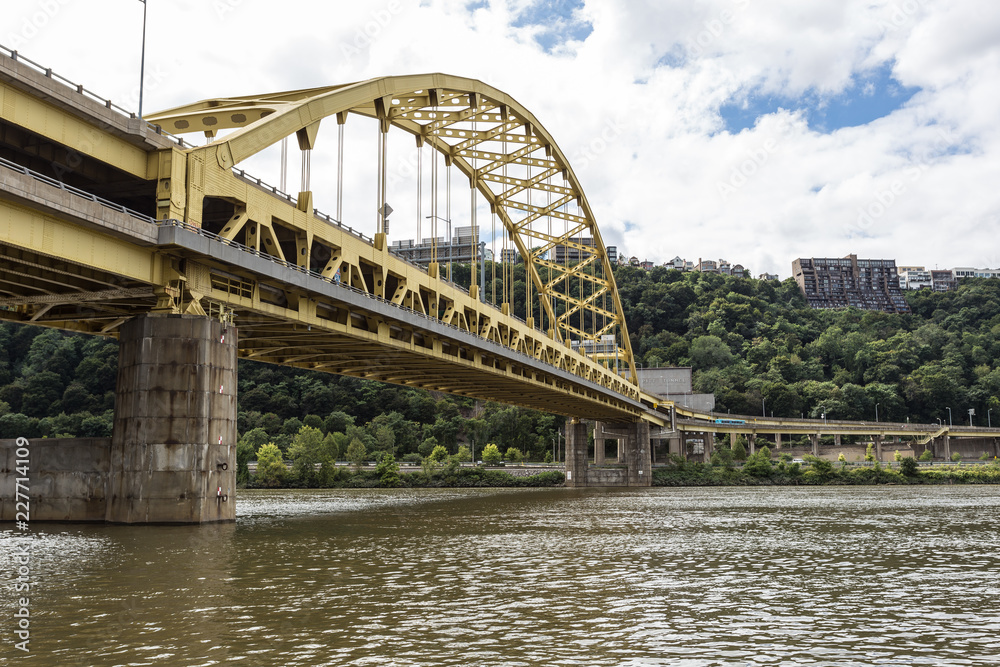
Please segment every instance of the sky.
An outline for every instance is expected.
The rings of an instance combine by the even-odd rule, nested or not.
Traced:
[[[535,115],[569,157],[584,189],[606,243],[644,261],[722,259],[786,278],[796,257],[890,258],[905,266],[999,268],[1000,257],[1000,3],[978,0],[364,0],[349,3],[308,0],[148,0],[145,113],[205,99],[337,84],[387,75],[440,72],[478,79],[511,95]],[[0,43],[129,109],[137,109],[143,14],[141,0],[5,0]],[[345,222],[371,235],[375,131],[354,121],[346,142]],[[335,211],[336,135],[321,128],[311,170],[318,208]],[[416,195],[395,178],[392,239],[416,236]],[[277,185],[280,169],[275,150],[249,160],[246,169]],[[409,176],[410,144],[390,144],[392,173]],[[467,210],[467,185],[456,188],[456,209]],[[298,162],[291,161],[288,190],[298,190]]]

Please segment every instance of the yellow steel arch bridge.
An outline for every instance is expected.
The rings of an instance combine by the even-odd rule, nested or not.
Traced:
[[[591,207],[564,152],[530,111],[506,94],[479,81],[442,74],[385,77],[351,84],[264,95],[206,100],[139,119],[13,54],[0,57],[0,176],[0,318],[110,335],[130,317],[147,312],[209,314],[232,322],[239,328],[241,357],[508,402],[567,415],[612,421],[661,420],[653,412],[655,399],[639,390],[628,334],[610,263]],[[527,312],[512,313],[512,273],[500,267],[505,280],[495,304],[480,290],[475,271],[468,291],[445,279],[437,256],[425,270],[393,254],[385,225],[387,143],[406,135],[416,151],[430,151],[469,180],[469,224],[474,230],[480,204],[500,221],[511,248],[525,261]],[[240,167],[248,159],[294,135],[308,175],[309,157],[320,133],[340,131],[355,116],[376,119],[377,195],[371,203],[373,238],[316,209],[306,175],[301,191],[292,197],[248,175]]]

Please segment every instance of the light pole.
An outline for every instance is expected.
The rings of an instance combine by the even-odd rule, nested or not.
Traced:
[[[949,425],[950,429],[953,425],[952,418],[952,411],[950,407],[946,407],[949,413]]]
[[[970,408],[969,407],[968,412],[970,423],[970,427],[973,427],[973,417],[975,413],[975,412],[974,408]]]
[[[824,427],[826,424],[826,413],[824,412],[821,415],[822,420],[823,418]]]
[[[143,5],[143,23],[142,46],[141,55],[140,78],[139,98],[138,107],[138,118],[142,120],[143,98],[144,70],[144,63],[146,39],[146,27],[147,5],[146,0],[140,0]]]
[[[762,398],[762,415],[765,419],[767,417],[765,401],[766,400]]]
[[[878,409],[880,405],[880,403],[876,403],[875,408],[875,420],[877,424],[879,422]]]
[[[991,412],[991,409],[988,409],[988,428],[991,428],[991,420],[990,416]]]

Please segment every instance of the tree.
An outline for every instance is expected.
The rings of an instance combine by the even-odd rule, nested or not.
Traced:
[[[271,442],[261,446],[257,453],[257,470],[255,478],[258,484],[265,487],[276,487],[281,485],[287,475],[287,468],[282,457],[280,449]]]
[[[737,461],[747,461],[747,451],[743,440],[743,436],[738,436],[732,448],[732,456]]]
[[[359,470],[366,460],[367,453],[367,449],[364,443],[358,438],[354,438],[350,443],[346,452],[346,457],[348,461],[354,464],[355,468]]]
[[[847,463],[847,459],[844,453],[842,451],[838,456],[838,463],[839,461],[841,465],[841,469],[846,468]]]
[[[524,456],[522,452],[518,448],[514,447],[509,447],[506,452],[504,456],[505,459],[513,463],[519,463],[523,460]]]
[[[864,460],[867,462],[875,462],[876,458],[873,451],[874,446],[873,443],[869,443],[866,449]]]
[[[501,453],[496,444],[490,443],[485,446],[482,455],[483,462],[489,465],[494,465],[500,462],[501,458]]]
[[[954,452],[951,456],[952,461],[957,463],[961,461],[962,459],[962,455],[958,452]]]
[[[376,466],[376,472],[380,479],[380,485],[384,487],[391,488],[397,487],[401,485],[399,474],[399,465],[392,454],[384,453],[380,458]]]
[[[418,450],[421,455],[426,458],[431,456],[434,450],[438,445],[438,440],[433,436],[428,436],[421,444]]]
[[[456,459],[461,462],[468,462],[472,460],[472,456],[469,447],[465,445],[460,445],[456,455]]]
[[[731,350],[718,336],[706,335],[694,339],[690,345],[689,352],[692,366],[698,370],[716,367],[722,368],[733,362],[733,356]]]
[[[933,460],[933,452],[929,449],[925,449],[919,457],[919,460],[923,462],[928,462]]]
[[[912,457],[904,457],[900,462],[900,471],[904,476],[911,477],[918,475],[918,465],[916,460]]]
[[[378,426],[375,432],[376,447],[380,450],[385,452],[394,453],[395,447],[395,432],[388,426]]]
[[[322,433],[319,429],[303,425],[293,439],[288,451],[289,456],[293,462],[293,470],[296,476],[303,485],[310,487],[319,486],[320,477],[316,466],[331,462],[333,458],[326,446],[326,442]]]
[[[430,463],[439,463],[444,461],[448,456],[448,450],[442,445],[436,445],[427,459]]]

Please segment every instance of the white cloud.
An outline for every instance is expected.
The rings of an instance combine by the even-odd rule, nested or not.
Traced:
[[[995,237],[1000,216],[997,109],[1000,98],[1000,6],[982,0],[948,1],[912,0],[735,0],[586,2],[572,21],[516,28],[511,23],[536,0],[498,0],[471,12],[465,0],[407,0],[343,3],[302,0],[211,0],[164,3],[151,0],[147,65],[161,80],[146,90],[147,111],[207,98],[340,83],[388,74],[437,71],[478,78],[512,95],[536,114],[570,158],[587,163],[578,172],[607,242],[660,263],[674,256],[723,258],[787,276],[795,256],[891,256],[901,263],[947,266],[996,264]],[[7,22],[0,41],[75,81],[116,100],[132,101],[137,81],[142,6],[133,0],[6,0]],[[901,84],[923,89],[902,108],[872,123],[822,134],[809,126],[802,113],[776,111],[741,133],[727,132],[718,108],[755,92],[792,100],[806,93],[819,101],[851,89],[857,77],[887,63]],[[348,192],[372,193],[365,179],[374,171],[366,127],[349,144]],[[335,132],[324,127],[313,164],[314,182],[331,183],[335,175]],[[584,41],[567,41],[547,54],[534,39],[541,32],[585,21],[594,29]],[[399,191],[395,224],[400,235],[415,232],[413,191]],[[371,201],[351,201],[345,207],[350,222],[371,231],[374,222]],[[269,153],[253,162],[276,181],[275,157]],[[456,180],[456,210],[467,211],[468,188]],[[409,144],[392,145],[394,165],[413,154]],[[318,193],[320,207],[332,213],[336,203]]]

